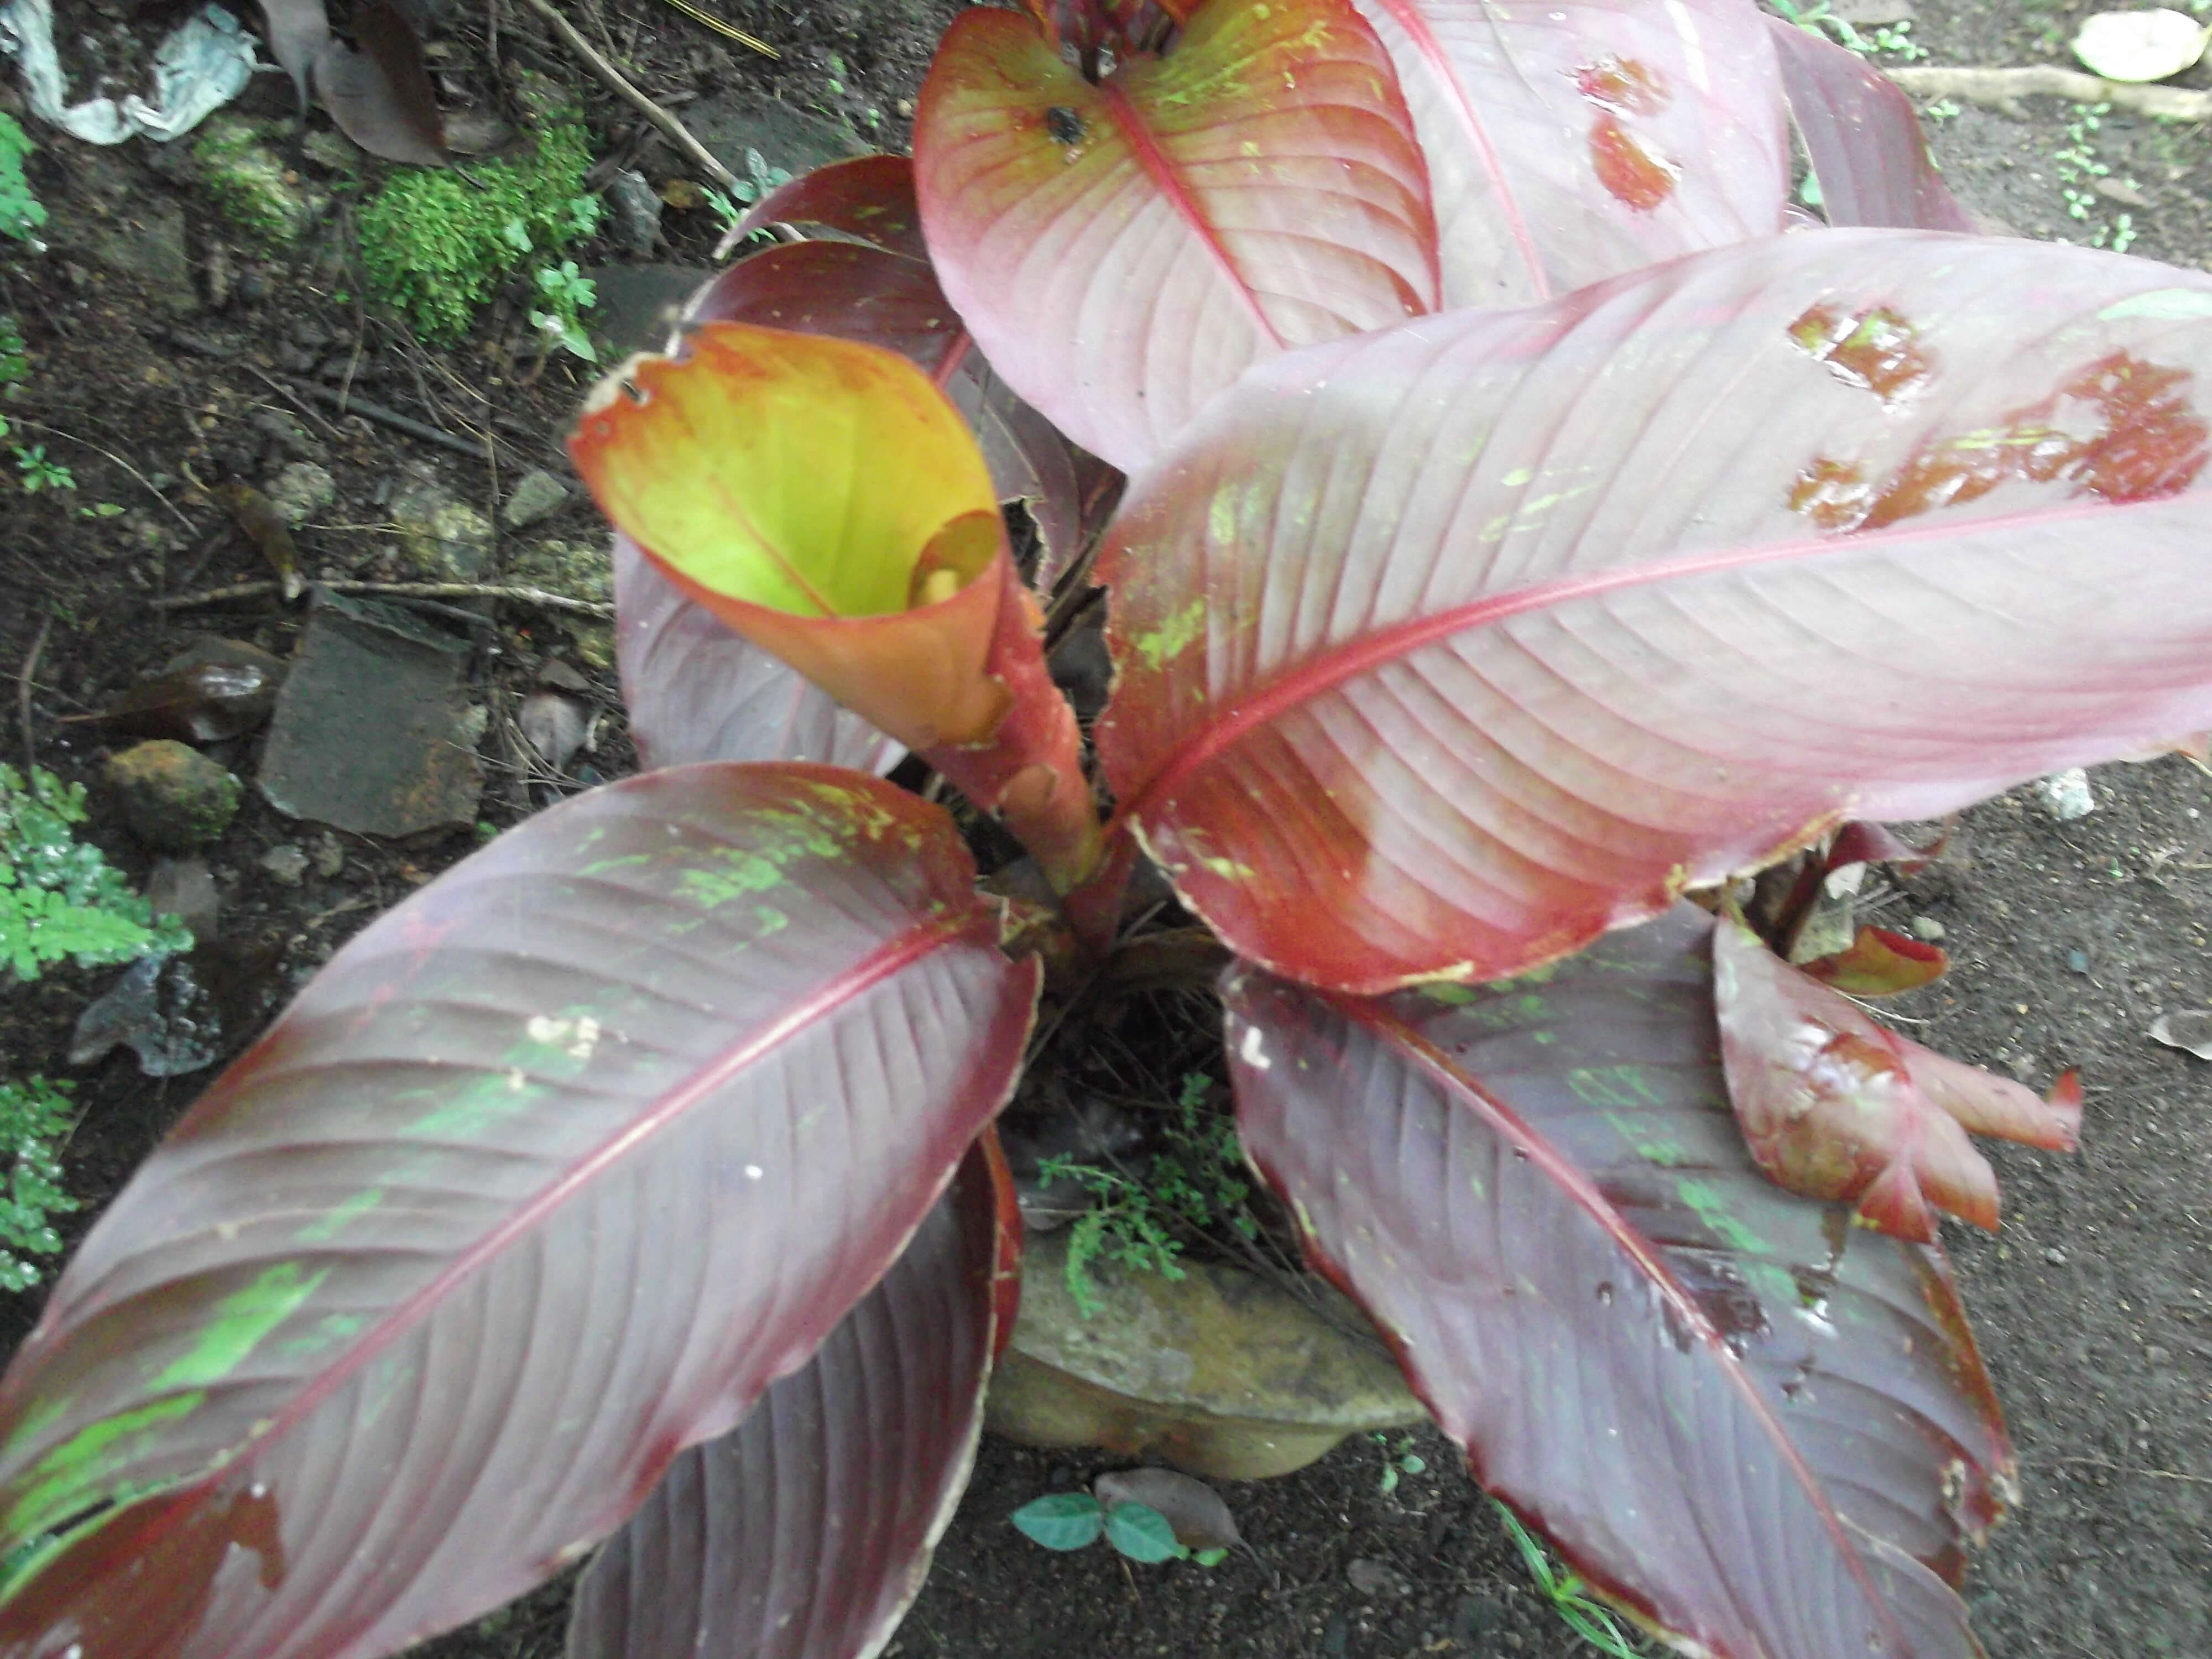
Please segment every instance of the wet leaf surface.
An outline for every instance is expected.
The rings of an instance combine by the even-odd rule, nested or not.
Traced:
[[[387,0],[357,0],[348,20],[355,46],[334,37],[325,40],[315,63],[314,77],[318,94],[342,131],[362,149],[386,160],[420,166],[442,166],[449,160],[443,139],[436,95],[423,61],[421,44],[404,16]]]
[[[1782,961],[1737,921],[1723,919],[1713,936],[1716,999],[1731,1098],[1752,1153],[1769,1176],[1794,1193],[1854,1203],[1863,1223],[1902,1239],[1931,1244],[1937,1237],[1933,1209],[1944,1210],[1989,1230],[1997,1226],[1999,1204],[1995,1173],[1966,1137],[1967,1129],[2059,1152],[2075,1148],[2081,1123],[2080,1089],[2069,1073],[2045,1101],[2021,1085],[1935,1053],[1884,1028],[1819,979]]]
[[[2010,1449],[1942,1255],[1852,1227],[1848,1210],[1782,1193],[1753,1166],[1729,1109],[1713,1008],[1708,916],[1687,905],[1521,981],[1365,1000],[1312,993],[1245,967],[1229,975],[1227,1036],[1242,1137],[1256,1164],[1297,1212],[1310,1259],[1364,1302],[1479,1480],[1550,1537],[1576,1571],[1669,1630],[1727,1659],[1930,1659],[1980,1655],[1954,1585],[1968,1542],[1998,1517],[2016,1491]]]

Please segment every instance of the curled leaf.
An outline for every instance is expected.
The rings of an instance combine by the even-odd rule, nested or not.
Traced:
[[[296,548],[285,520],[267,495],[249,485],[234,482],[216,486],[212,493],[229,512],[239,528],[257,547],[278,580],[283,597],[288,602],[296,600],[304,590],[297,568]]]
[[[239,641],[210,640],[172,659],[160,675],[124,690],[95,715],[65,718],[97,720],[108,730],[121,735],[197,743],[218,742],[253,729],[268,719],[286,670],[281,660]]]
[[[1129,1504],[1143,1504],[1167,1521],[1177,1542],[1192,1550],[1230,1549],[1242,1543],[1241,1534],[1228,1504],[1212,1487],[1192,1477],[1166,1468],[1152,1467],[1100,1474],[1092,1484],[1096,1497],[1110,1512]]]
[[[1013,568],[990,475],[975,440],[947,397],[904,356],[860,342],[718,320],[689,332],[678,356],[635,356],[592,394],[569,447],[579,470],[608,518],[688,597],[933,764],[987,811],[999,811],[1064,890],[1094,860],[1098,836],[1073,713],[1050,685],[1038,640],[1042,616]]]
[[[1861,1222],[1899,1238],[1931,1243],[1937,1236],[1931,1206],[1993,1231],[1998,1223],[1998,1194],[1994,1173],[1967,1138],[1968,1130],[2055,1150],[2074,1149],[2081,1116],[2079,1082],[2069,1071],[2043,1100],[2023,1086],[1925,1048],[1883,1028],[1838,994],[1776,957],[1737,920],[1724,917],[1714,931],[1715,997],[1729,1096],[1751,1152],[1765,1175],[1792,1193],[1826,1200],[1856,1202]]]
[[[1864,997],[1893,996],[1931,983],[1948,969],[1948,955],[1938,946],[1870,925],[1862,925],[1848,949],[1800,964],[1803,972],[1846,994]]]

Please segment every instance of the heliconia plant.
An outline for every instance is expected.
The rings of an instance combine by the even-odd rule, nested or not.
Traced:
[[[556,805],[499,838],[356,937],[206,1093],[88,1235],[0,1387],[0,1654],[54,1659],[367,1659],[476,1615],[581,1559],[571,1655],[872,1656],[912,1597],[963,1482],[1017,1290],[1018,1222],[990,1127],[1027,1062],[1046,957],[1077,984],[1142,933],[1123,890],[1143,857],[1235,955],[1220,989],[1239,1134],[1322,1271],[1363,1304],[1474,1473],[1610,1600],[1683,1651],[1740,1659],[1952,1659],[1980,1652],[1958,1591],[1967,1550],[2015,1496],[2014,1461],[1930,1212],[1995,1224],[1996,1188],[1965,1130],[2070,1146],[2079,1085],[2038,1097],[1916,1047],[1688,898],[1820,845],[1838,861],[1890,854],[1869,821],[1935,817],[2034,775],[2181,739],[2212,723],[2212,583],[2204,580],[2212,276],[2111,254],[1969,234],[1893,88],[1741,0],[1040,0],[954,22],[921,93],[915,154],[832,166],[757,205],[787,237],[715,277],[668,353],[625,364],[585,410],[572,453],[615,529],[623,672],[646,773]],[[958,818],[883,776],[908,753],[1035,858],[1019,917],[982,888]],[[1048,673],[1044,643],[1102,586],[1116,680],[1089,741]],[[1911,982],[1930,959],[1869,934],[1822,972],[1869,989]],[[1827,204],[1825,226],[1790,207],[1792,123]]]

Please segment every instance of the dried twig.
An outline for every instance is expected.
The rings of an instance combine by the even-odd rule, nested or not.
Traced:
[[[483,444],[422,422],[358,397],[349,397],[337,390],[310,385],[299,385],[293,389],[343,412],[356,413],[374,422],[431,443],[437,444],[482,461],[489,457]]]
[[[313,584],[333,592],[407,599],[491,599],[611,620],[615,613],[612,605],[578,599],[533,587],[474,583],[390,582],[343,580]],[[161,611],[184,610],[276,594],[279,586],[272,581],[262,580],[235,584],[193,594],[155,599],[149,608]]]
[[[2098,1458],[2084,1456],[2059,1457],[2052,1461],[2063,1465],[2092,1468],[2112,1473],[2212,1486],[2212,1477],[2175,1471],[2129,1467]]]
[[[2212,120],[2212,93],[2160,85],[2117,82],[2052,64],[2011,68],[1966,67],[1887,68],[1883,72],[1908,93],[1925,98],[1956,97],[2017,117],[2023,115],[2019,100],[2028,96],[2051,96],[2085,104],[2103,103],[2151,117],[2188,121]]]
[[[24,757],[27,782],[35,764],[35,749],[32,702],[32,688],[36,668],[53,623],[53,612],[50,607],[42,621],[17,677],[17,708]]]
[[[665,0],[666,3],[689,18],[731,40],[773,59],[781,59],[781,54],[777,48],[736,27],[687,0]]]
[[[633,106],[681,152],[705,171],[726,190],[735,190],[741,181],[673,115],[634,86],[608,58],[592,46],[549,0],[526,0],[529,5],[549,22],[568,46],[590,66],[608,88]]]

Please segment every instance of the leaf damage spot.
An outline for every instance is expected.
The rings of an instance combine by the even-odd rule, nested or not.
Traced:
[[[1925,440],[1887,477],[1876,482],[1863,462],[1820,456],[1795,479],[1786,497],[1790,509],[1836,534],[1885,527],[1936,508],[1970,502],[2008,483],[2071,483],[2074,496],[2092,495],[2117,504],[2165,499],[2187,489],[2205,466],[2211,429],[2186,398],[2191,371],[2149,362],[2122,350],[2087,366],[2048,398],[2010,413],[1995,426]]]
[[[1578,94],[1600,112],[1591,128],[1589,143],[1593,167],[1607,191],[1637,211],[1650,211],[1673,193],[1680,169],[1623,123],[1623,118],[1658,115],[1673,102],[1671,92],[1659,71],[1634,58],[1607,56],[1578,66],[1572,74]]]
[[[1886,404],[1895,404],[1923,386],[1934,373],[1934,361],[1919,343],[1917,330],[1903,315],[1886,306],[1874,306],[1858,313],[1840,314],[1832,307],[1815,304],[1790,323],[1786,331],[1792,343],[1826,367],[1840,380],[1856,388],[1872,392]]]

